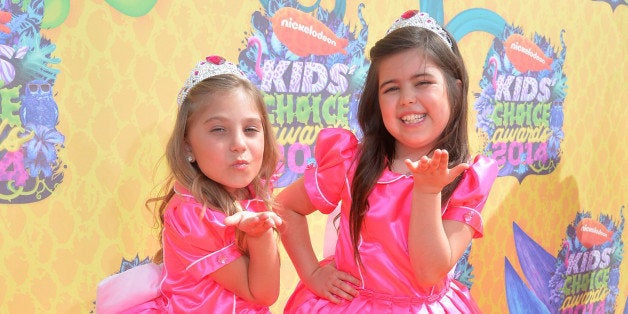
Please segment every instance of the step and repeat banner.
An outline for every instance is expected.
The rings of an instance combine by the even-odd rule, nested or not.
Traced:
[[[456,277],[467,285],[485,313],[622,313],[627,306],[628,268],[624,260],[625,214],[628,197],[628,179],[623,168],[628,160],[627,88],[628,6],[625,0],[479,1],[264,0],[228,1],[105,0],[101,1],[38,0],[7,0],[0,3],[0,313],[94,313],[96,285],[106,277],[150,261],[159,245],[153,214],[143,204],[163,181],[167,171],[163,153],[177,109],[176,96],[191,67],[207,55],[219,54],[236,63],[262,91],[284,158],[277,188],[284,187],[303,174],[318,132],[325,127],[341,127],[357,131],[356,109],[369,64],[368,50],[404,11],[414,9],[429,13],[449,29],[459,43],[470,74],[469,127],[473,154],[489,155],[499,163],[499,175],[484,210],[485,237],[474,241],[470,253],[456,268]],[[321,258],[333,244],[333,231],[326,216],[314,214],[309,217],[315,247]],[[270,310],[279,314],[299,278],[283,250],[281,296]]]

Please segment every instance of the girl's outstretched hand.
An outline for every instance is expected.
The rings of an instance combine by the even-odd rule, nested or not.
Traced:
[[[270,229],[279,227],[282,223],[282,219],[272,211],[257,212],[241,211],[225,218],[224,223],[228,226],[234,226],[241,230],[250,236],[257,237],[262,235]]]
[[[336,304],[340,303],[340,298],[350,301],[359,293],[355,287],[360,286],[360,281],[353,276],[345,272],[340,271],[335,267],[335,263],[330,263],[317,268],[316,268],[305,282],[310,290],[320,297],[323,297]]]
[[[415,189],[422,193],[426,193],[437,194],[448,184],[464,171],[469,168],[469,164],[463,163],[457,165],[450,169],[448,167],[448,152],[445,150],[436,149],[431,158],[424,156],[417,161],[414,162],[409,159],[405,160],[406,165],[413,175],[415,185]]]

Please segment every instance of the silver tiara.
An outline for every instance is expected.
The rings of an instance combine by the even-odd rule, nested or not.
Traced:
[[[201,61],[193,68],[178,95],[177,100],[178,105],[181,106],[188,94],[189,90],[195,86],[198,83],[208,78],[222,74],[232,74],[247,79],[245,75],[237,66],[220,56],[213,55],[205,58],[205,60]]]
[[[449,37],[443,28],[439,24],[437,21],[424,12],[420,12],[417,10],[409,10],[402,14],[401,17],[394,22],[387,32],[387,34],[397,29],[408,26],[413,26],[422,28],[430,30],[436,34],[452,49],[453,45]]]

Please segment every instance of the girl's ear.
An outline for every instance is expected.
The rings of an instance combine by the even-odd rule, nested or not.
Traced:
[[[188,144],[187,139],[184,144],[185,150],[185,158],[190,162],[191,162],[195,161],[195,157],[190,145]]]

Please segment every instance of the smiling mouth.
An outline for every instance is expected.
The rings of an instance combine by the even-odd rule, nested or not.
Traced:
[[[426,114],[411,114],[401,117],[401,119],[402,121],[407,124],[417,123],[423,120],[426,116]]]

